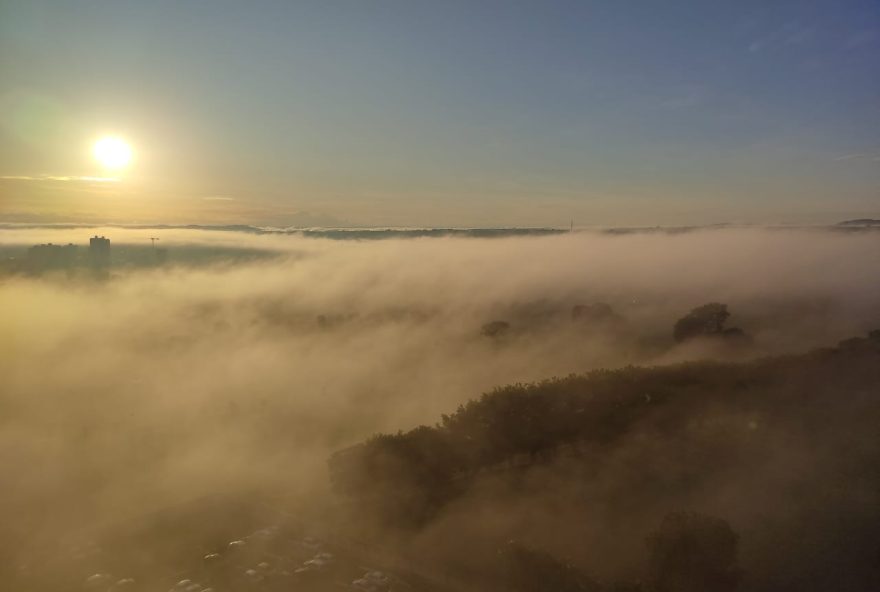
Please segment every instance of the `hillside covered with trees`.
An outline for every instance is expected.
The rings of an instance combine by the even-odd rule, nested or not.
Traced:
[[[520,590],[587,590],[621,586],[653,590],[868,590],[880,586],[880,447],[876,436],[880,418],[880,330],[803,355],[762,359],[746,363],[696,362],[653,368],[628,367],[499,388],[463,405],[436,424],[394,434],[381,434],[334,455],[329,464],[334,485],[366,533],[393,533],[412,556],[487,589],[507,589],[513,581]],[[535,571],[506,579],[509,566]]]

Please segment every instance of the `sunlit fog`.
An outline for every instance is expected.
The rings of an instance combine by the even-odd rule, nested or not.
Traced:
[[[770,420],[761,406],[718,401],[686,422],[712,422],[701,430],[737,430],[761,439],[765,454],[745,448],[724,473],[698,477],[690,487],[653,476],[616,499],[606,499],[617,478],[604,463],[629,463],[628,471],[672,473],[686,470],[691,455],[712,454],[704,449],[675,452],[684,442],[655,441],[647,458],[642,439],[657,437],[652,428],[634,425],[620,441],[605,444],[602,464],[560,452],[521,471],[517,486],[495,476],[474,478],[467,491],[406,527],[354,506],[332,487],[328,458],[373,436],[439,424],[441,417],[496,387],[631,365],[670,367],[699,359],[747,365],[763,357],[796,354],[864,334],[878,325],[880,238],[876,233],[818,229],[695,229],[685,232],[579,232],[537,236],[345,239],[184,229],[45,228],[5,230],[2,244],[9,268],[0,289],[3,473],[9,486],[1,493],[8,535],[4,551],[16,570],[51,581],[50,569],[78,578],[72,548],[134,536],[130,531],[150,528],[155,513],[182,506],[201,525],[200,508],[214,504],[267,504],[305,532],[327,537],[362,537],[378,528],[389,548],[410,537],[402,551],[425,553],[441,572],[486,546],[523,536],[540,541],[604,578],[622,577],[639,565],[644,534],[685,501],[670,497],[669,487],[682,487],[688,508],[709,509],[755,537],[742,540],[743,561],[763,570],[768,557],[750,557],[789,527],[767,524],[762,514],[796,511],[784,489],[833,469],[840,460],[813,461],[798,439],[804,437],[784,420]],[[740,329],[736,339],[679,336],[676,321],[707,302],[727,305],[726,330]],[[74,244],[83,261],[35,273],[32,243]],[[137,543],[141,563],[157,553],[150,577],[170,579],[183,556],[163,565],[164,532]],[[110,238],[111,265],[98,271],[88,262],[90,235]],[[738,473],[767,473],[767,487],[741,484]],[[93,552],[112,564],[115,550],[112,546]],[[586,469],[599,472],[592,482],[576,476]],[[207,535],[192,552],[218,544]],[[612,524],[625,529],[605,543]],[[652,390],[638,394],[651,405]]]
[[[0,0],[0,580],[0,592],[869,592],[880,590],[880,76],[880,3],[870,0],[408,2]]]

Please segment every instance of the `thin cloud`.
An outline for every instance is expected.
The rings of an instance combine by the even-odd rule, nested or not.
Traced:
[[[201,199],[208,201],[235,201],[236,198],[227,196],[206,196],[208,197],[204,197]]]
[[[863,161],[880,162],[880,154],[864,153],[848,153],[850,154],[839,155],[832,160],[836,162],[849,161]]]
[[[45,175],[37,176],[15,175],[0,176],[0,180],[35,181],[79,182],[105,182],[112,183],[119,182],[120,178],[114,177],[82,176],[67,176]]]
[[[796,22],[788,22],[776,30],[765,36],[755,40],[748,46],[748,52],[755,53],[768,48],[802,44],[808,42],[813,36],[816,28],[808,26],[804,26]]]

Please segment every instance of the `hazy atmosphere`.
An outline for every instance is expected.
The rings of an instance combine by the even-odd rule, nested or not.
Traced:
[[[864,592],[880,589],[880,125],[880,9],[871,1],[695,2],[64,2],[0,0],[0,524],[0,590],[35,592],[766,592],[782,590]]]
[[[654,365],[701,359],[741,360],[802,351],[866,332],[878,324],[880,237],[874,232],[829,230],[702,229],[687,232],[571,233],[544,237],[387,239],[359,241],[182,229],[34,228],[4,230],[2,249],[11,254],[34,242],[67,243],[94,234],[113,236],[118,253],[157,234],[173,257],[167,267],[121,267],[108,279],[67,272],[7,276],[0,294],[2,344],[4,475],[13,486],[2,494],[8,529],[38,544],[75,544],[80,536],[118,536],[146,513],[216,494],[268,496],[302,512],[302,520],[346,512],[331,501],[326,461],[330,454],[375,434],[435,423],[441,415],[496,386],[631,364]],[[675,343],[672,327],[688,310],[711,300],[729,304],[733,323],[754,340],[745,348],[711,342]],[[578,320],[574,308],[607,302],[619,319]],[[510,326],[497,336],[486,327],[499,320]],[[214,260],[189,260],[206,248]],[[545,511],[539,497],[532,511]]]

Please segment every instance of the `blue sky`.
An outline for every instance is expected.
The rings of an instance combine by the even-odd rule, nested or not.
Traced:
[[[880,213],[880,4],[868,1],[778,2],[200,2],[53,2],[0,0],[0,178],[0,217],[7,219],[288,223],[303,221],[401,225],[566,225],[572,217],[580,224],[662,224],[743,221],[819,222]],[[79,178],[100,175],[90,157],[89,144],[103,134],[119,134],[134,146],[136,160],[118,183],[93,183]]]

